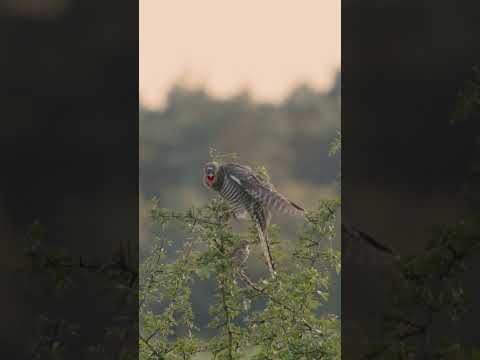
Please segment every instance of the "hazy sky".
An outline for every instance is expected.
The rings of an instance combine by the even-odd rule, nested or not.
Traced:
[[[205,85],[215,96],[225,96],[236,92],[247,87],[255,97],[264,100],[279,101],[297,82],[306,81],[318,88],[324,89],[331,85],[334,73],[340,68],[340,0],[202,0],[140,0],[140,101],[148,106],[161,106],[171,85],[179,80],[192,85]]]

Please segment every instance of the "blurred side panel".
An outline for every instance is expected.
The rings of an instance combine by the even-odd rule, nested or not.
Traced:
[[[480,317],[476,304],[480,299],[480,293],[473,279],[478,272],[480,255],[475,241],[480,233],[477,220],[479,203],[471,200],[479,191],[478,173],[480,94],[480,46],[475,34],[480,34],[480,3],[473,1],[452,2],[444,1],[402,1],[344,0],[342,5],[342,219],[344,223],[342,243],[342,352],[345,359],[381,359],[468,358],[478,351],[479,338],[476,323]]]
[[[124,353],[137,357],[138,247],[138,2],[67,0],[4,0],[0,6],[0,162],[2,169],[0,180],[0,282],[2,296],[0,302],[0,354],[9,359],[46,358],[91,359],[123,358]]]

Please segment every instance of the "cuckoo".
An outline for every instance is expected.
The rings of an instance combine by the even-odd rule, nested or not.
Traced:
[[[257,228],[258,234],[263,251],[265,260],[272,277],[275,275],[275,266],[271,254],[267,230],[273,211],[280,213],[294,215],[304,215],[304,209],[288,199],[276,190],[274,186],[263,176],[247,166],[236,163],[232,163],[220,164],[216,162],[208,162],[204,168],[204,182],[205,186],[217,192],[230,204],[234,217],[238,219],[244,219],[248,214]]]

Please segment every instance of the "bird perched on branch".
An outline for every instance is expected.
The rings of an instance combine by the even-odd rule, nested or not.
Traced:
[[[304,209],[291,201],[277,191],[271,183],[264,177],[247,166],[236,163],[228,163],[220,165],[218,162],[208,162],[204,168],[204,182],[205,186],[218,192],[225,199],[230,203],[235,218],[239,219],[244,218],[248,214],[256,226],[266,262],[272,277],[275,275],[274,263],[271,254],[267,230],[271,217],[272,210],[281,213],[293,215],[304,215]]]

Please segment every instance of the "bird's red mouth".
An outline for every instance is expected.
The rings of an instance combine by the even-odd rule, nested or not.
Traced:
[[[207,178],[207,182],[210,187],[213,183],[214,181],[214,176],[212,175],[208,175]]]

